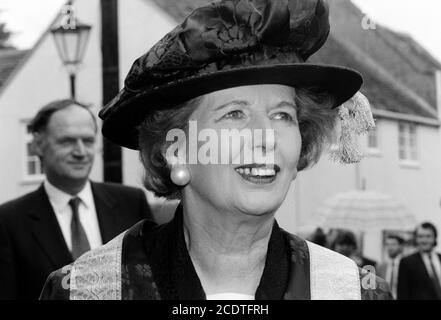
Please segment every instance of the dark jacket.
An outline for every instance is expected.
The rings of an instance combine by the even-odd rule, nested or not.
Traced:
[[[402,259],[400,263],[397,291],[397,296],[398,300],[436,300],[441,298],[437,296],[436,290],[433,282],[430,277],[420,253],[418,252]],[[441,258],[440,253],[437,257]]]
[[[38,189],[21,197],[6,203],[0,206],[0,299],[38,299],[47,276],[53,271],[73,261],[53,210],[42,184]],[[151,219],[151,213],[144,192],[139,189],[114,184],[92,183],[91,184],[102,240],[104,244],[140,220],[146,218]]]

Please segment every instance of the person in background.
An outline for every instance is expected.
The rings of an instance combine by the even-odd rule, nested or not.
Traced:
[[[367,258],[358,253],[358,247],[357,243],[356,238],[353,232],[345,230],[343,230],[338,233],[333,245],[333,250],[341,254],[354,260],[359,267],[362,268],[369,266],[376,267],[376,261]]]
[[[96,137],[98,128],[96,119],[87,106],[73,100],[59,100],[50,103],[42,108],[30,123],[29,128],[34,137],[33,146],[42,163],[46,178],[39,188],[34,191],[0,206],[0,299],[38,299],[46,278],[53,271],[73,261],[90,249],[97,248],[142,219],[152,217],[143,190],[114,184],[90,182],[89,178],[96,150]]]
[[[437,229],[431,222],[424,222],[415,229],[415,242],[419,251],[402,259],[399,268],[397,292],[397,298],[400,300],[441,300],[441,255],[434,250],[437,244]]]
[[[397,235],[389,234],[385,240],[385,245],[387,256],[387,261],[377,267],[377,275],[384,279],[388,282],[395,299],[397,296],[397,288],[399,267],[402,256],[403,251],[404,239]]]
[[[314,243],[323,247],[327,247],[328,243],[326,234],[325,233],[322,228],[317,228],[314,232],[309,238],[308,240]]]

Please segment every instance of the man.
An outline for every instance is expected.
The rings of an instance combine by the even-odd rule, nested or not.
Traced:
[[[394,298],[396,299],[397,295],[397,288],[399,267],[402,256],[404,241],[404,239],[397,235],[389,234],[385,240],[385,245],[387,256],[387,262],[380,265],[377,269],[377,275],[386,280],[389,284]]]
[[[434,225],[427,221],[416,228],[415,235],[416,244],[418,248],[418,252],[402,259],[400,264],[398,281],[397,294],[399,300],[441,300],[441,285],[440,281],[441,277],[441,255],[433,251],[437,244],[437,231]]]
[[[0,299],[37,299],[48,275],[53,271],[70,263],[85,252],[107,242],[140,220],[146,218],[150,218],[150,211],[143,190],[116,185],[90,182],[89,175],[94,161],[97,127],[96,119],[87,107],[77,102],[69,100],[54,101],[42,108],[31,122],[29,127],[34,136],[33,148],[41,160],[46,176],[44,183],[35,191],[0,206]]]

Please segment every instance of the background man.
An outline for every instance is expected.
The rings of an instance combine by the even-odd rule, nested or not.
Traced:
[[[441,300],[441,262],[440,264],[441,255],[436,253],[434,249],[437,244],[437,231],[434,225],[427,221],[416,228],[415,235],[416,244],[418,248],[418,252],[402,259],[400,264],[397,291],[398,299],[411,300]]]
[[[389,284],[393,295],[396,300],[397,296],[397,288],[399,267],[402,256],[404,241],[404,239],[397,235],[389,234],[385,240],[385,245],[387,257],[387,261],[379,266],[378,265],[377,271],[377,275],[386,280]]]
[[[94,160],[96,142],[97,126],[96,120],[88,107],[72,100],[63,100],[50,103],[40,110],[30,124],[30,129],[34,136],[33,146],[42,163],[46,176],[44,183],[35,191],[0,206],[0,299],[37,299],[47,277],[51,272],[68,264],[85,252],[107,242],[141,219],[150,218],[150,211],[143,190],[112,184],[103,184],[89,181],[89,176]]]

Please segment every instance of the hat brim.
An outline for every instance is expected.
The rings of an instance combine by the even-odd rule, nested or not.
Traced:
[[[339,106],[351,98],[360,88],[363,82],[362,76],[356,71],[348,68],[336,66],[304,63],[294,64],[275,65],[265,66],[256,66],[220,71],[184,79],[141,92],[130,98],[122,101],[112,101],[102,116],[103,120],[102,134],[111,141],[121,146],[131,149],[138,149],[138,132],[136,128],[151,111],[177,106],[186,101],[211,92],[239,86],[267,84],[277,84],[295,87],[315,87],[326,92],[334,97],[334,107]]]

